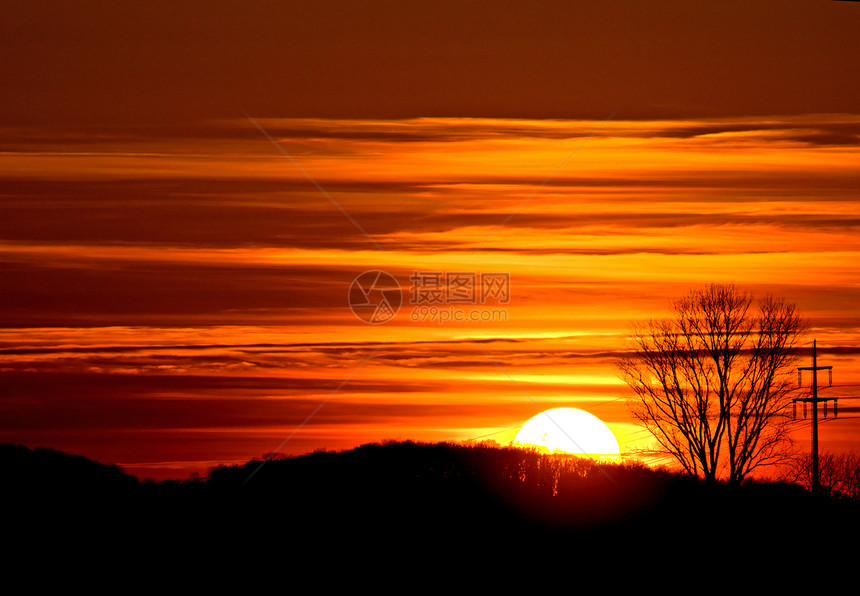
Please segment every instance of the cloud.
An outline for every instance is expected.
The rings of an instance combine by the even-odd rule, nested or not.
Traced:
[[[389,433],[451,437],[466,429],[517,425],[538,404],[619,399],[613,367],[629,322],[661,313],[669,299],[704,281],[733,281],[795,300],[845,361],[855,356],[857,229],[856,117],[820,116],[611,121],[544,185],[540,186],[600,121],[482,119],[342,120],[262,118],[304,168],[386,250],[378,252],[328,199],[243,118],[141,130],[131,126],[86,128],[16,127],[5,137],[0,189],[0,360],[2,424],[10,437],[62,441],[104,453],[129,453],[128,461],[228,458],[270,450],[345,380],[350,379],[295,440],[296,450],[382,438]],[[363,326],[348,309],[347,288],[358,272],[381,268],[397,276],[407,293],[412,270],[509,272],[513,283],[505,324],[422,325],[409,320],[408,304],[388,326]],[[528,398],[495,364],[527,384]],[[362,360],[379,347],[372,359],[356,371]],[[510,221],[474,252],[512,214]]]

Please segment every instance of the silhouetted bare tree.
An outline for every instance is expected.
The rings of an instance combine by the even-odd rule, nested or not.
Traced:
[[[752,294],[730,285],[711,284],[673,302],[670,317],[635,326],[631,348],[633,355],[618,362],[622,378],[635,392],[629,401],[632,413],[653,435],[662,450],[674,457],[688,473],[711,480],[724,479],[731,483],[740,483],[756,467],[781,462],[786,456],[790,418],[786,415],[796,347],[805,327],[794,306],[769,296],[757,302]]]
[[[860,500],[860,455],[853,452],[843,453],[825,453],[819,455],[819,482],[821,488],[833,497],[855,500]],[[782,479],[794,483],[799,484],[809,489],[812,485],[812,458],[809,452],[796,457],[792,466],[788,467]]]

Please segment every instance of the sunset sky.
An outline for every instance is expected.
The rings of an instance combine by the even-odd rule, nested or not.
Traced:
[[[141,477],[182,478],[221,463],[239,463],[275,450],[296,454],[387,439],[509,441],[528,418],[549,407],[581,407],[609,424],[625,453],[648,446],[648,435],[633,423],[615,367],[631,323],[664,314],[669,301],[706,282],[726,282],[787,298],[808,320],[823,364],[834,365],[834,396],[860,393],[860,3],[831,1],[655,2],[396,2],[336,0],[246,3],[219,1],[203,3],[8,3],[0,19],[0,427],[0,441],[56,448],[116,464]],[[509,298],[464,307],[494,314],[494,321],[420,321],[409,291],[415,271],[510,275]],[[404,303],[395,318],[379,326],[364,323],[349,309],[350,283],[368,269],[388,271],[404,288]],[[860,401],[840,400],[840,419],[821,426],[822,450],[860,450]],[[809,450],[809,425],[797,425],[798,449]]]

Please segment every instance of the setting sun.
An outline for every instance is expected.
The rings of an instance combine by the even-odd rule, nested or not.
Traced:
[[[611,430],[596,416],[577,408],[555,408],[544,411],[530,419],[517,434],[514,440],[515,445],[526,447],[534,447],[554,453],[559,452],[596,457],[611,457],[620,455],[620,451],[617,440]]]

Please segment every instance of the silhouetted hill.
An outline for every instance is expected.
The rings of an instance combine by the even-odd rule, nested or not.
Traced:
[[[817,499],[794,485],[749,483],[741,488],[707,484],[687,477],[634,464],[599,464],[590,460],[546,455],[510,448],[403,442],[365,445],[344,452],[322,452],[216,468],[203,481],[140,483],[117,468],[54,451],[5,445],[0,450],[5,477],[4,493],[15,506],[15,515],[28,522],[18,537],[21,544],[60,544],[71,553],[82,535],[101,547],[92,555],[131,561],[152,556],[181,566],[274,562],[298,571],[335,560],[352,565],[389,565],[404,572],[431,560],[465,565],[478,552],[491,552],[494,566],[521,565],[526,561],[592,561],[620,549],[643,549],[651,556],[671,555],[675,560],[715,555],[728,540],[733,558],[763,551],[775,558],[793,553],[802,539],[848,533],[860,528],[857,504]]]
[[[321,519],[347,531],[381,534],[401,539],[416,535],[455,537],[481,536],[507,539],[520,534],[528,541],[553,541],[568,536],[587,536],[590,542],[612,543],[635,536],[657,541],[688,532],[691,525],[706,524],[729,531],[748,526],[772,537],[782,533],[798,534],[804,527],[785,523],[814,508],[822,520],[857,518],[858,505],[814,499],[799,486],[775,483],[749,483],[741,488],[710,484],[682,475],[637,464],[600,464],[592,460],[542,454],[511,448],[404,442],[364,445],[345,452],[324,452],[214,469],[206,484],[210,495],[305,512],[291,521],[292,530],[311,534]]]
[[[22,445],[4,444],[0,446],[0,464],[4,481],[11,494],[43,494],[58,491],[67,494],[72,492],[81,493],[91,493],[99,491],[132,491],[139,483],[134,476],[126,474],[117,466],[102,464],[78,455],[70,455],[57,450],[42,448],[30,449]]]

